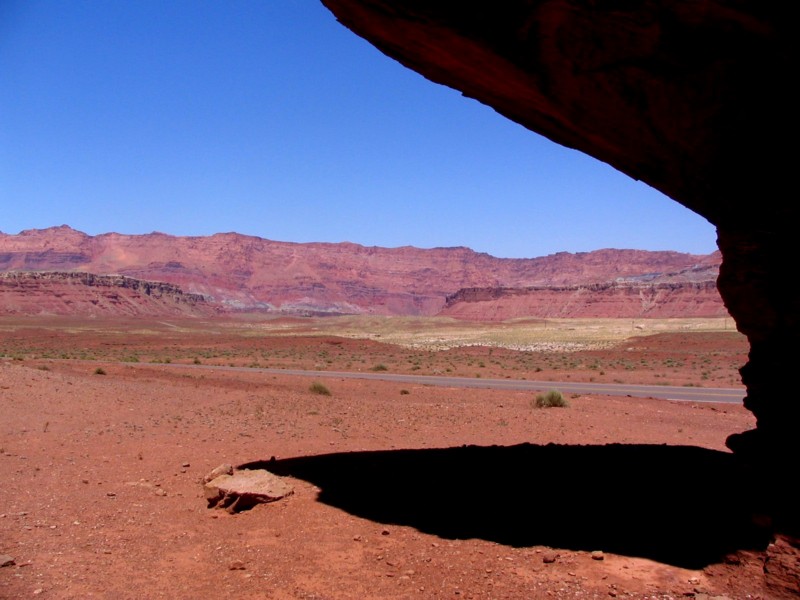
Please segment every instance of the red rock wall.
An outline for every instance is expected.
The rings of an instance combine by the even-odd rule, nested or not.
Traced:
[[[550,318],[665,318],[688,317],[724,317],[728,314],[713,282],[645,285],[606,284],[590,286],[512,289],[485,288],[462,290],[448,298],[446,306],[440,314],[461,319],[481,321],[497,321],[525,317]]]

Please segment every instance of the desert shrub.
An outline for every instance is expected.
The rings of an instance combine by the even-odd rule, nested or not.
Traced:
[[[533,403],[536,408],[565,407],[569,406],[568,402],[560,391],[556,390],[550,390],[544,393],[537,394]]]
[[[94,372],[94,374],[99,375],[106,375],[106,371],[101,367],[97,367]]]
[[[383,371],[387,371],[388,367],[385,365],[381,363],[376,365],[371,368],[372,371],[378,372]]]
[[[406,389],[401,389],[400,391],[400,395],[409,395],[410,393],[410,391]]]
[[[197,357],[195,357],[193,361],[193,364],[198,365],[202,364],[200,359]]]
[[[323,384],[319,382],[313,382],[309,388],[309,390],[313,393],[320,395],[330,396],[331,394],[330,390]]]

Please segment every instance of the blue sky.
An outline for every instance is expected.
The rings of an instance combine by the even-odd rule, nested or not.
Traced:
[[[0,231],[7,233],[64,224],[91,234],[163,232],[178,235],[202,235],[232,231],[283,241],[346,241],[379,246],[466,246],[501,257],[536,257],[560,251],[578,252],[610,247],[707,253],[716,249],[714,229],[707,221],[646,186],[587,156],[555,144],[503,118],[489,108],[407,70],[341,26],[317,0],[211,1],[0,0]]]

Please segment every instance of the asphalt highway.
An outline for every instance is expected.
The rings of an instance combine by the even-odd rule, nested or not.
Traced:
[[[475,388],[516,391],[545,391],[554,388],[566,394],[595,394],[649,398],[700,403],[708,402],[742,404],[745,394],[744,388],[717,388],[678,386],[590,383],[573,382],[455,377],[396,374],[381,372],[352,372],[236,367],[173,364],[139,363],[141,365],[255,373],[275,374],[319,378],[360,379],[387,381],[410,384],[462,388]]]

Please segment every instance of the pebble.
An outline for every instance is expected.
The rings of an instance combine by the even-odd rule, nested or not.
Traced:
[[[387,536],[391,534],[390,533],[389,529],[385,528],[383,530],[382,528],[381,535]]]
[[[163,496],[161,497],[167,496],[167,492],[164,489],[160,488],[156,488],[155,490],[155,494],[158,496]]]
[[[542,561],[546,564],[555,563],[557,559],[558,555],[556,553],[552,552],[546,552],[542,557]]]
[[[229,564],[228,569],[231,570],[245,570],[245,565],[243,561],[239,560],[234,560]]]
[[[594,560],[601,561],[605,559],[603,551],[597,550],[591,552],[591,558]]]

